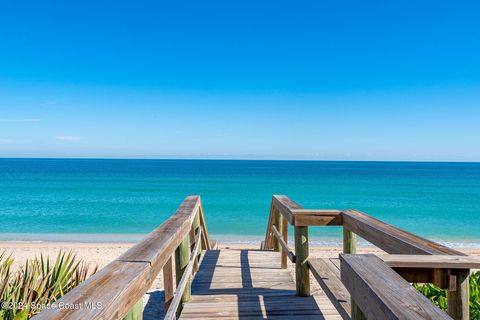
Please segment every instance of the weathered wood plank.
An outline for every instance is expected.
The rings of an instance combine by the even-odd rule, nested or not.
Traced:
[[[310,276],[308,264],[309,249],[308,236],[308,227],[304,226],[300,227],[295,225],[294,230],[295,243],[296,265],[295,271],[296,277],[296,281],[297,295],[305,297],[310,295]]]
[[[272,248],[272,237],[271,226],[273,222],[273,213],[275,209],[274,206],[273,198],[272,196],[272,201],[270,207],[270,208],[267,225],[265,240],[263,242],[260,249],[263,250],[273,249]]]
[[[282,245],[287,245],[287,249],[288,247],[288,221],[285,217],[281,216],[281,227]],[[281,258],[281,266],[283,269],[287,268],[287,258],[293,263],[295,263],[295,256],[294,254],[290,249],[286,251],[284,246],[284,250],[282,251]]]
[[[323,210],[301,209],[296,209],[291,211],[293,216],[294,225],[299,226],[337,226],[342,225],[342,218],[341,211],[337,210]]]
[[[343,230],[343,253],[349,254],[353,254],[356,253],[356,235],[351,231],[344,227]]]
[[[393,254],[423,254],[466,255],[458,251],[447,247],[392,226],[370,216],[355,210],[342,211],[343,226],[348,229],[387,252]]]
[[[292,211],[293,210],[299,209],[303,209],[304,208],[284,195],[274,195],[272,198],[272,204],[288,221],[291,225],[294,225],[294,217]]]
[[[204,245],[206,245],[202,248],[208,250],[214,249],[211,246],[211,240],[210,240],[205,216],[201,202],[201,201],[200,197],[198,201],[199,202],[198,209],[198,216],[200,221],[200,225],[202,229],[202,233],[204,241]]]
[[[148,289],[153,280],[149,264],[144,262],[132,262],[114,261],[105,267],[78,286],[75,290],[70,292],[61,299],[53,303],[52,309],[46,309],[32,319],[38,320],[67,319],[122,319],[128,312],[140,299],[143,295],[145,287]],[[78,306],[77,310],[73,308],[68,309],[57,307],[61,304],[67,304],[73,306]],[[109,303],[108,302],[122,301],[125,304]],[[101,307],[97,304],[101,302]],[[90,305],[95,307],[87,307]]]
[[[350,302],[350,295],[340,279],[340,269],[337,274],[331,270],[337,268],[334,265],[330,266],[327,264],[332,264],[329,259],[309,259],[310,270],[322,289],[329,298],[341,316],[345,319],[349,319],[351,307]]]
[[[284,255],[293,263],[295,263],[295,255],[288,246],[288,245],[284,240],[282,236],[275,226],[272,226],[272,230],[276,239],[281,247],[282,251],[282,256]],[[285,261],[285,265],[284,265],[282,260],[282,268],[286,268],[286,259]]]
[[[171,256],[170,258],[164,266],[163,269],[164,294],[165,306],[165,310],[168,310],[174,295],[174,288],[173,267],[173,260]]]
[[[407,268],[421,268],[466,269],[480,269],[480,258],[471,256],[460,255],[462,256],[451,255],[405,255],[393,254],[389,255],[383,254],[381,255],[376,255],[392,268],[402,267]]]
[[[181,292],[181,297],[177,297],[183,302],[187,302],[190,298],[191,293],[190,282],[190,275],[185,278],[184,275],[187,269],[189,264],[190,256],[189,235],[186,235],[184,239],[180,244],[175,251],[175,267],[176,283],[177,287],[176,291],[178,291],[180,283],[185,279],[185,288]],[[175,300],[175,292],[174,294],[174,302]],[[176,306],[174,312],[177,310]],[[180,309],[182,307],[180,304]]]
[[[281,245],[279,241],[280,237],[277,237],[275,233],[276,230],[277,232],[277,234],[280,227],[280,223],[282,216],[279,212],[279,211],[275,209],[273,212],[274,212],[273,221],[271,228],[274,236],[273,239],[273,250],[277,252],[280,252],[281,250]],[[275,228],[275,232],[274,230]]]
[[[358,306],[368,319],[451,319],[447,314],[434,305],[425,297],[402,278],[385,263],[380,259],[374,255],[369,254],[365,255],[354,255],[340,254],[341,268],[341,278],[343,283]]]
[[[453,276],[454,283],[452,285],[454,290],[447,290],[448,305],[447,309],[449,314],[453,319],[458,320],[470,320],[469,311],[469,282],[468,278],[470,270],[466,269],[452,269],[451,272],[451,277]]]

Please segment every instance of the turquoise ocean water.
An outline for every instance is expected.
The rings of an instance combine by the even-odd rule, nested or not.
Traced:
[[[224,241],[257,241],[264,235],[272,194],[286,194],[306,208],[356,208],[394,225],[423,236],[455,245],[480,245],[480,163],[360,162],[316,161],[240,161],[218,160],[146,160],[0,159],[0,240],[43,240],[132,241],[140,238],[167,219],[188,194],[201,194],[210,233]],[[311,228],[311,235],[320,242],[339,241],[340,230],[335,227]]]

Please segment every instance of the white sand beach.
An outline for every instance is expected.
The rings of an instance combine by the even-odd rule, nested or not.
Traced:
[[[31,259],[41,254],[49,257],[53,260],[61,250],[66,251],[73,250],[76,254],[78,259],[82,259],[92,267],[97,266],[101,269],[135,244],[131,243],[91,243],[69,242],[18,242],[4,241],[0,243],[0,251],[4,250],[12,254],[14,261],[14,266],[18,268],[24,265],[26,259]],[[340,247],[330,247],[312,246],[310,249],[310,256],[314,258],[339,256],[337,255],[343,251]],[[219,243],[219,248],[251,249],[257,249],[260,247],[249,244],[223,244]],[[467,254],[480,257],[480,248],[455,248]],[[382,253],[382,250],[372,247],[358,247],[357,253]],[[159,289],[163,288],[161,272],[153,286]],[[293,265],[289,264],[293,275]],[[311,284],[315,287],[314,283]]]

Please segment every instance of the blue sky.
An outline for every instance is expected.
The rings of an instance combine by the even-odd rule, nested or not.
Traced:
[[[174,2],[144,1],[5,1],[0,6],[0,157],[132,157],[386,160],[480,161],[480,3],[473,1],[375,1],[235,1]]]

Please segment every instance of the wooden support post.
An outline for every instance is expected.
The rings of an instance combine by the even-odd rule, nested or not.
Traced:
[[[273,220],[273,226],[281,233],[280,222],[281,215],[278,210],[274,209],[273,215],[274,213]],[[274,251],[279,252],[282,250],[281,246],[279,242],[275,236],[273,236],[273,247]]]
[[[309,248],[308,243],[308,226],[295,226],[294,229],[295,244],[296,266],[296,291],[297,295],[303,297],[310,296],[310,277],[308,263]]]
[[[347,254],[355,254],[356,252],[356,234],[344,227],[343,230],[343,252]],[[353,299],[351,299],[351,319],[354,320],[366,320],[365,316]]]
[[[178,285],[189,262],[190,256],[190,239],[188,233],[184,239],[178,247],[175,252],[176,283],[178,287]],[[184,303],[189,301],[191,297],[191,280],[189,280],[184,292],[183,293],[181,301]],[[181,310],[183,306],[179,305],[179,310]]]
[[[343,253],[350,254],[355,254],[356,252],[356,234],[349,230],[344,227],[343,230]]]
[[[192,225],[189,234],[189,241],[190,245],[189,249],[191,253],[196,244],[196,234],[193,223]],[[193,268],[193,271],[194,273],[198,271],[199,265],[199,255],[198,253],[195,257]],[[197,252],[201,253],[201,249]],[[201,245],[201,238],[200,241],[200,247]]]
[[[283,215],[280,217],[281,225],[281,230],[278,230],[281,232],[283,240],[284,240],[287,245],[288,245],[288,222],[285,217],[284,218]],[[286,254],[285,250],[281,250],[281,267],[282,269],[286,269],[287,267],[287,252]]]
[[[367,320],[367,318],[366,317],[358,306],[352,298],[351,300],[351,319],[354,320]]]
[[[195,236],[199,231],[200,229],[200,215],[201,213],[199,209],[195,216],[193,222],[193,226]],[[196,259],[196,263],[194,271],[198,271],[200,256],[202,252],[202,250],[206,250],[207,249],[206,246],[202,246],[202,239],[200,239],[201,245],[200,244],[200,249],[198,252]]]
[[[173,269],[173,263],[172,258],[171,256],[165,265],[164,264],[163,271],[164,293],[165,306],[165,310],[168,310],[169,307],[174,295],[174,290]]]
[[[195,236],[198,232],[200,227],[200,211],[198,211],[193,221],[193,228],[195,232]],[[205,249],[207,248],[203,248],[201,249]],[[199,256],[201,252],[202,251],[200,251]]]
[[[468,279],[470,271],[469,269],[452,269],[450,277],[455,277],[455,290],[448,290],[447,296],[448,300],[448,314],[455,320],[469,320],[469,281]]]
[[[143,299],[140,299],[130,310],[127,315],[122,319],[124,320],[142,320],[143,318]]]

